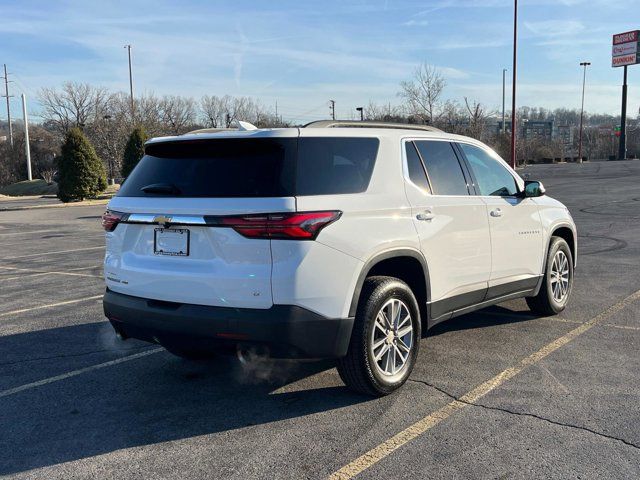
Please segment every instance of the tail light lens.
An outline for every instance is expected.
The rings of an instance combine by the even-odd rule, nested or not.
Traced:
[[[207,223],[215,225],[229,227],[248,238],[264,238],[281,239],[314,240],[323,228],[340,218],[342,211],[323,211],[316,212],[277,213],[235,216],[215,217],[206,217]]]
[[[114,231],[117,226],[124,218],[125,214],[118,212],[107,210],[102,216],[102,225],[105,231],[110,232]]]

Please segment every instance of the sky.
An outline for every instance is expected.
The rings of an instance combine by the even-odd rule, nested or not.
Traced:
[[[71,1],[0,0],[0,62],[8,65],[14,116],[20,116],[19,94],[27,94],[31,116],[38,120],[37,92],[43,87],[58,87],[65,81],[87,82],[114,90],[128,91],[127,43],[132,45],[134,93],[177,94],[192,96],[231,94],[256,97],[267,107],[275,108],[286,119],[300,123],[329,117],[328,99],[335,99],[337,117],[352,118],[356,107],[372,102],[398,104],[399,82],[409,79],[420,62],[437,66],[446,79],[445,98],[462,102],[465,96],[481,102],[494,112],[502,108],[502,68],[508,68],[508,92],[512,68],[513,0],[352,1],[348,0],[300,1],[133,0],[123,1],[99,0]],[[622,68],[611,68],[611,34],[640,28],[640,0],[519,0],[518,106],[530,106],[579,108],[582,83],[581,61],[591,61],[587,74],[586,111],[616,114],[620,112]],[[640,106],[640,64],[629,68],[629,115],[635,117]],[[7,117],[0,107],[0,120]]]

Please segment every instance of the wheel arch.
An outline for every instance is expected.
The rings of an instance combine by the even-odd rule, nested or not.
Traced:
[[[375,275],[384,275],[398,278],[408,284],[414,293],[418,302],[422,319],[426,322],[427,316],[427,303],[430,299],[430,281],[427,263],[421,252],[408,248],[400,248],[379,253],[370,258],[364,265],[358,277],[349,310],[349,317],[355,316],[360,298],[362,287],[367,277]]]
[[[571,252],[573,263],[574,269],[577,264],[577,236],[574,230],[570,225],[566,224],[561,224],[556,226],[552,230],[546,248],[548,252],[549,245],[552,237],[556,236],[564,239],[567,243]],[[545,256],[546,259],[546,253]]]
[[[550,234],[544,249],[542,273],[534,291],[534,296],[537,296],[544,282],[546,267],[547,257],[552,238],[557,237],[563,238],[569,246],[573,261],[574,269],[577,265],[577,234],[574,227],[571,225],[566,223],[562,223],[552,227],[550,230]]]

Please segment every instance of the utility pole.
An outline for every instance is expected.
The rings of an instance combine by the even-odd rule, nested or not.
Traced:
[[[132,120],[135,124],[135,112],[133,92],[132,72],[131,51],[132,45],[128,44],[124,46],[128,51],[128,60],[129,74],[130,92],[131,112]]]
[[[627,64],[622,68],[624,68],[623,78],[622,97],[621,122],[618,157],[618,160],[626,160],[626,121],[627,99]]]
[[[503,136],[506,132],[505,117],[505,110],[506,88],[506,75],[507,69],[503,68],[502,73],[502,82],[502,132]]]
[[[512,83],[512,113],[511,126],[512,130],[511,135],[511,166],[515,169],[517,164],[516,153],[516,138],[517,140],[516,131],[517,123],[516,116],[516,93],[517,71],[517,9],[518,1],[514,0],[514,16],[513,39],[513,72]]]
[[[331,115],[333,120],[335,120],[335,100],[330,100]]]
[[[28,180],[31,182],[32,178],[31,159],[30,154],[29,135],[28,128],[28,121],[26,101],[26,97],[24,93],[21,95],[23,115],[24,127],[24,132],[25,152],[27,164],[27,172]]]
[[[13,132],[11,120],[10,107],[10,97],[9,92],[8,85],[9,81],[8,78],[7,67],[4,63],[4,72],[5,94],[4,96],[6,99],[7,114],[9,133],[10,141],[10,145],[13,149],[14,143]]]
[[[585,91],[586,77],[586,67],[592,64],[589,62],[581,62],[580,64],[583,68],[583,74],[582,97],[581,109],[580,124],[579,137],[578,158],[577,162],[582,164],[582,148],[583,128],[584,106]]]

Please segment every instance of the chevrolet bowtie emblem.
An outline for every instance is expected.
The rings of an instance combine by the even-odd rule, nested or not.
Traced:
[[[164,226],[168,226],[171,222],[172,218],[171,216],[159,215],[154,217],[154,223],[157,223]]]

